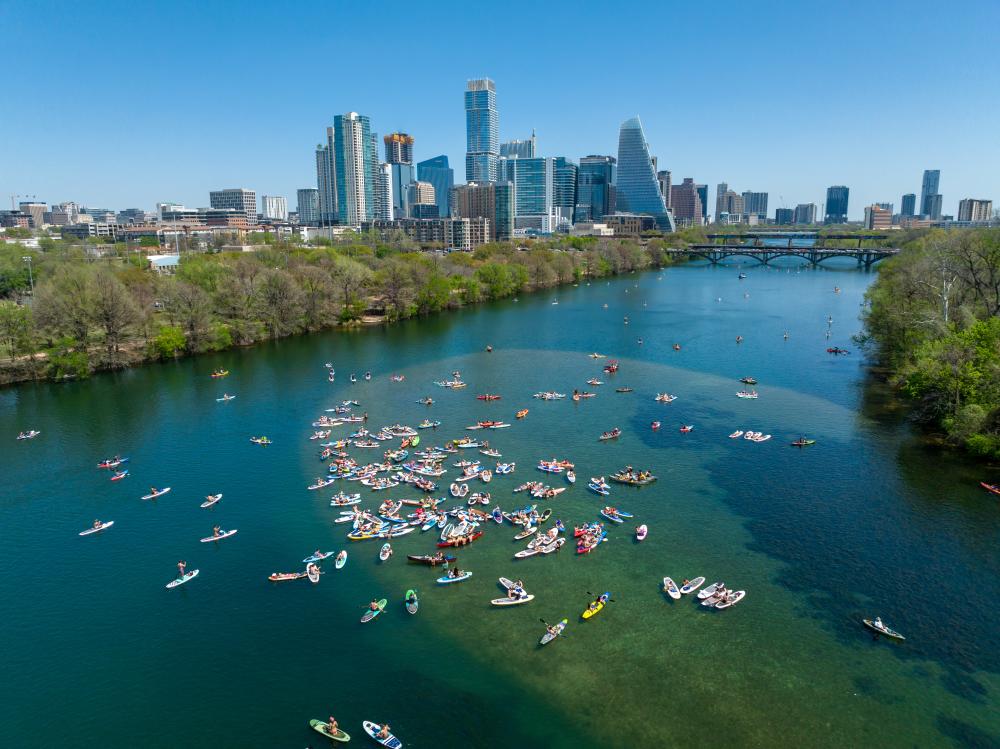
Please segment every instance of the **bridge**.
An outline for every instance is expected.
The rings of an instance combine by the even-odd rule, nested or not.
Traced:
[[[765,265],[776,258],[789,257],[800,257],[815,266],[828,259],[847,257],[855,259],[859,267],[869,270],[876,262],[898,254],[899,249],[883,247],[863,247],[864,242],[872,242],[887,239],[888,235],[869,234],[865,235],[819,235],[815,233],[795,232],[761,232],[742,234],[709,234],[710,244],[697,244],[684,249],[667,249],[670,254],[685,254],[703,258],[715,264],[733,257],[745,257],[756,260]],[[827,241],[844,241],[857,242],[857,246],[829,246]]]

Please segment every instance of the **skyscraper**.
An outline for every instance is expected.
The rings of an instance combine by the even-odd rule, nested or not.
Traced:
[[[255,191],[242,188],[231,188],[210,192],[210,207],[218,209],[240,210],[245,214],[248,226],[257,225],[257,203]]]
[[[765,221],[768,213],[768,192],[756,192],[746,191],[741,194],[744,202],[744,213],[749,214],[756,215],[760,221]]]
[[[535,132],[533,131],[530,139],[522,140],[513,140],[499,144],[499,157],[526,158],[535,158],[537,155],[537,145]]]
[[[911,193],[902,196],[901,209],[901,216],[906,217],[912,217],[916,215],[916,195]]]
[[[940,200],[936,201],[938,202],[936,214],[934,208],[935,196],[939,194],[940,170],[925,170],[923,174],[921,194],[920,214],[935,220],[940,220]]]
[[[334,120],[335,142],[337,199],[337,210],[339,223],[358,227],[362,221],[370,221],[374,217],[376,204],[374,179],[378,169],[377,157],[374,152],[376,143],[371,132],[369,118],[354,112],[337,115]]]
[[[393,163],[388,165],[391,169],[391,198],[394,218],[405,218],[409,216],[409,202],[410,188],[416,180],[416,170],[412,164],[402,163]]]
[[[723,182],[717,184],[716,193],[716,208],[715,212],[716,218],[721,211],[720,208],[720,200],[721,196],[730,191],[727,183]]]
[[[817,223],[817,206],[813,203],[807,204],[798,204],[794,211],[794,223],[798,225],[812,225]]]
[[[262,195],[261,200],[263,218],[273,220],[287,221],[288,217],[287,202],[285,196],[272,196]]]
[[[775,214],[775,225],[790,225],[794,223],[794,210],[789,208],[777,208]]]
[[[326,127],[327,139],[326,144],[317,145],[316,155],[319,225],[328,226],[338,223],[335,141],[335,132],[333,127]]]
[[[716,222],[722,222],[720,217],[724,217],[728,220],[730,216],[741,216],[747,212],[744,197],[732,190],[727,191],[717,194],[716,211],[715,218]]]
[[[297,189],[297,204],[298,220],[301,225],[314,226],[319,223],[319,191],[315,188]]]
[[[616,158],[611,156],[590,155],[580,159],[578,170],[576,207],[574,213],[574,222],[600,221],[603,216],[615,213]]]
[[[674,218],[699,226],[703,220],[704,214],[699,187],[708,187],[695,185],[692,178],[684,178],[681,185],[671,185],[671,201]]]
[[[617,200],[619,210],[640,214],[649,214],[655,219],[658,227],[664,232],[673,232],[675,227],[672,216],[667,211],[665,202],[661,193],[639,117],[636,116],[622,123],[619,134]]]
[[[707,191],[708,187],[707,184],[696,184],[695,187],[701,200],[702,214],[702,222],[703,224],[707,223],[708,210],[707,195]]]
[[[413,150],[414,138],[408,134],[396,132],[384,136],[385,158],[386,162],[390,164],[413,164]]]
[[[826,209],[825,224],[837,224],[846,223],[848,216],[849,188],[846,186],[832,186],[827,189],[826,198]]]
[[[672,206],[672,173],[668,170],[662,170],[657,172],[657,178],[661,193],[663,195],[666,206],[669,210]]]
[[[414,181],[409,187],[409,193],[408,202],[411,207],[416,204],[435,205],[435,192],[432,184],[424,181]]]
[[[465,93],[466,126],[467,130],[466,181],[488,182],[497,181],[497,158],[499,154],[499,133],[495,86],[492,80],[486,78],[468,81]]]
[[[377,207],[374,213],[376,220],[390,221],[401,216],[395,211],[392,176],[393,165],[382,161],[378,166],[378,172],[375,189]]]
[[[553,162],[553,205],[554,213],[558,215],[561,223],[572,223],[577,193],[578,169],[576,164],[564,157],[554,157]]]
[[[454,170],[449,167],[448,156],[442,155],[417,163],[417,179],[431,183],[435,191],[435,201],[438,207],[439,217],[445,217],[451,215],[450,206],[451,194],[454,183]]]

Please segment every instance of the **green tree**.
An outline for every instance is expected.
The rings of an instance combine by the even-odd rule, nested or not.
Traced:
[[[137,305],[122,282],[117,279],[112,272],[106,269],[101,269],[94,276],[92,283],[92,319],[103,332],[106,351],[109,357],[115,358],[130,327],[140,318]]]
[[[31,324],[30,310],[26,307],[7,300],[0,300],[0,341],[7,350],[9,358],[13,359],[28,346],[30,340]]]

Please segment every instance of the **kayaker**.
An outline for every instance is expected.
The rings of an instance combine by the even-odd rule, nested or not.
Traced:
[[[598,601],[603,604],[606,603],[609,597],[607,594],[603,594],[599,597]]]
[[[338,723],[334,717],[330,716],[326,725],[325,730],[328,734],[335,736],[339,733]]]
[[[389,724],[387,723],[382,725],[382,726],[376,735],[376,737],[380,739],[384,739],[388,738],[390,734],[389,731]]]

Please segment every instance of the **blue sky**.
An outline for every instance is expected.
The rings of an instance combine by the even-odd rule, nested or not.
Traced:
[[[1000,59],[995,46],[1000,20],[999,0],[971,0],[965,3],[895,2],[650,2],[488,3],[208,2],[90,3],[0,0],[0,63],[7,76],[0,108],[0,196],[7,207],[11,193],[109,208],[152,207],[159,200],[175,200],[193,207],[207,205],[209,189],[240,186],[287,196],[292,207],[296,188],[315,186],[314,150],[335,114],[354,110],[369,115],[379,135],[400,129],[414,135],[416,159],[447,153],[460,181],[464,180],[464,88],[466,79],[488,75],[497,82],[501,140],[528,136],[536,128],[541,155],[615,154],[620,121],[638,113],[660,167],[711,185],[726,180],[732,189],[769,191],[770,208],[824,200],[826,185],[850,185],[852,218],[873,201],[900,202],[901,193],[919,192],[922,169],[940,168],[945,213],[954,213],[961,197],[1000,198],[1000,95]]]

